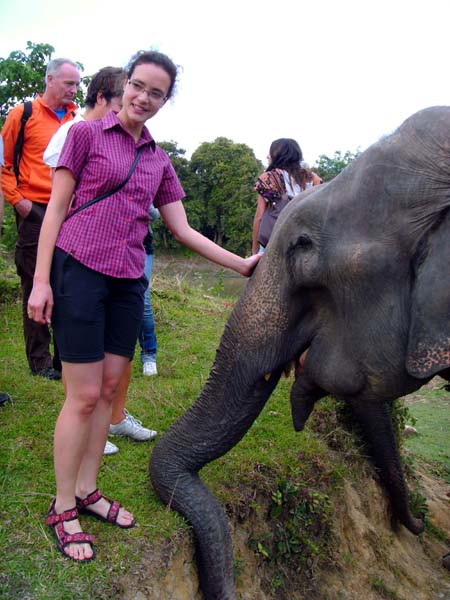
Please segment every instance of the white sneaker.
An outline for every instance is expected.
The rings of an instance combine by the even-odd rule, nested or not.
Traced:
[[[125,408],[124,412],[126,416],[122,421],[115,425],[111,424],[109,428],[109,434],[117,436],[126,436],[137,441],[146,441],[154,439],[158,432],[143,427],[141,421],[135,419]]]
[[[105,447],[103,453],[105,455],[110,455],[115,454],[119,452],[119,448],[114,444],[108,441],[106,441]]]
[[[143,375],[148,376],[158,375],[157,374],[157,369],[156,362],[152,361],[148,361],[143,363]]]

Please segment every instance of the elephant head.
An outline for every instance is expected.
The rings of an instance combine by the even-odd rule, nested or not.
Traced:
[[[200,584],[207,600],[228,600],[236,598],[233,580],[233,562],[229,528],[222,507],[198,477],[199,469],[237,444],[263,408],[287,364],[303,358],[290,394],[294,428],[301,431],[318,398],[329,394],[346,401],[361,424],[390,500],[394,516],[415,534],[421,532],[424,525],[409,512],[408,496],[386,403],[420,387],[438,372],[446,379],[450,372],[450,288],[446,271],[450,256],[450,107],[433,107],[412,115],[397,131],[370,147],[331,182],[298,195],[279,217],[268,247],[227,322],[210,375],[197,401],[164,435],[153,450],[150,473],[153,485],[163,501],[185,516],[193,526],[196,537]]]

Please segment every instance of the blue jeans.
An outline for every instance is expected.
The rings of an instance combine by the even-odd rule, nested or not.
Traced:
[[[142,363],[151,361],[156,363],[156,358],[157,342],[156,338],[154,317],[151,304],[150,295],[150,286],[153,258],[153,254],[147,254],[145,262],[144,273],[149,282],[148,287],[145,293],[144,302],[144,308],[143,319],[139,335],[139,341],[141,349],[141,353],[140,354]]]

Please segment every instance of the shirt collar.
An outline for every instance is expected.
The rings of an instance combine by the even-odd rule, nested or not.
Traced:
[[[125,132],[130,135],[123,125],[117,114],[110,110],[102,119],[103,130],[110,129],[119,127]],[[137,144],[137,148],[138,147],[144,144],[149,144],[154,152],[156,148],[156,142],[155,142],[146,126],[144,126],[142,132],[141,137]]]

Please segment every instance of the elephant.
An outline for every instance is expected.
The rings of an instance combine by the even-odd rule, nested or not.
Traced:
[[[243,290],[225,326],[208,379],[195,403],[167,430],[153,449],[150,464],[150,479],[160,499],[188,519],[194,530],[200,586],[206,600],[235,600],[232,544],[228,520],[221,505],[197,474],[203,466],[226,453],[241,440],[259,414],[289,363],[302,361],[291,389],[290,400],[294,429],[301,432],[317,401],[328,394],[346,403],[360,425],[388,497],[394,519],[416,535],[422,532],[425,524],[411,513],[406,484],[388,408],[391,401],[418,389],[437,374],[450,381],[450,286],[446,272],[450,259],[450,107],[427,107],[408,118],[400,127],[365,150],[331,181],[301,193],[290,202],[279,218],[265,252]]]

